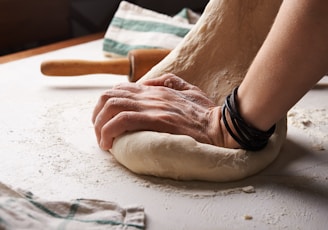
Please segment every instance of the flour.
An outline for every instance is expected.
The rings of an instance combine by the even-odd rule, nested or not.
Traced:
[[[52,194],[58,186],[68,186],[71,190],[78,189],[82,189],[87,186],[88,190],[106,187],[112,188],[132,185],[144,189],[166,194],[175,194],[180,197],[187,197],[199,199],[204,199],[210,197],[223,196],[240,193],[245,193],[243,186],[233,185],[223,186],[219,184],[194,181],[184,182],[149,176],[141,176],[134,173],[127,169],[116,161],[114,157],[107,151],[102,151],[97,144],[91,119],[91,115],[96,101],[89,100],[77,102],[73,99],[60,103],[49,104],[43,107],[36,107],[38,116],[29,117],[25,115],[25,119],[29,121],[28,125],[19,125],[20,129],[13,129],[7,126],[4,130],[8,134],[16,137],[11,139],[11,144],[24,144],[24,149],[19,151],[19,156],[24,164],[21,171],[17,174],[25,184],[21,186],[27,189],[31,189],[30,185],[39,184],[40,190],[38,192],[57,197],[58,193]],[[47,184],[45,190],[41,189]],[[60,177],[60,182],[55,179]],[[33,132],[33,136],[27,135]],[[28,109],[33,109],[31,105]],[[26,171],[31,173],[24,173]]]
[[[302,130],[309,138],[313,150],[322,151],[328,149],[328,118],[327,109],[325,108],[312,109],[308,109],[292,108],[288,114],[288,125]]]

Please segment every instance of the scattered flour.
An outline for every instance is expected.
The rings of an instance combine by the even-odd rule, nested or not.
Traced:
[[[86,184],[96,187],[104,186],[105,183],[113,185],[121,186],[125,184],[133,184],[144,188],[158,191],[169,194],[177,194],[184,197],[189,197],[198,199],[244,193],[246,194],[255,193],[255,187],[236,184],[224,185],[219,183],[215,183],[194,181],[185,182],[148,176],[136,175],[117,162],[109,152],[101,151],[97,145],[91,120],[91,115],[94,104],[92,101],[86,101],[86,103],[73,105],[71,102],[56,104],[48,107],[41,116],[42,125],[35,127],[35,132],[42,137],[44,141],[36,144],[31,141],[31,147],[44,164],[38,167],[39,174],[51,173],[61,177],[66,176],[75,180],[78,184]],[[91,140],[84,143],[80,140]]]
[[[306,109],[292,108],[288,114],[288,125],[302,130],[309,138],[313,150],[322,151],[326,150],[328,147],[328,116],[326,108],[316,109]]]

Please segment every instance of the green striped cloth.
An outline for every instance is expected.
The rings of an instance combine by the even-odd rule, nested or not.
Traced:
[[[132,206],[125,208],[121,207],[115,203],[106,201],[87,199],[77,199],[70,201],[54,201],[44,200],[34,196],[31,192],[24,191],[19,189],[14,189],[0,182],[0,229],[12,230],[21,229],[29,229],[38,230],[49,229],[66,230],[89,229],[115,229],[138,230],[145,229],[145,216],[143,208],[139,206]]]
[[[157,48],[173,49],[183,38],[189,31],[199,18],[199,15],[188,9],[182,9],[180,13],[173,17],[143,8],[125,1],[122,1],[119,6],[108,28],[104,38],[103,47],[103,51],[109,56],[126,56],[129,51],[134,49]]]

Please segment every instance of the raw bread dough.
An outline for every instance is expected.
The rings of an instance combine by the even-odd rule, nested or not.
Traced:
[[[222,182],[236,180],[255,174],[270,164],[277,156],[280,150],[280,147],[285,139],[286,127],[286,120],[284,119],[277,124],[277,129],[275,133],[270,139],[268,144],[265,149],[255,152],[246,151],[241,149],[231,149],[219,147],[212,145],[200,143],[188,136],[184,135],[175,135],[148,131],[138,132],[127,134],[115,139],[113,147],[111,151],[117,160],[126,167],[135,173],[170,178],[180,180],[198,180]]]
[[[179,45],[162,61],[158,64],[142,78],[139,81],[160,76],[166,73],[172,73],[197,86],[201,89],[214,101],[219,105],[223,104],[224,99],[232,90],[236,86],[240,84],[249,66],[263,42],[272,24],[280,6],[281,0],[268,1],[264,0],[211,0],[198,22]],[[244,178],[260,171],[273,161],[277,156],[286,137],[286,118],[277,123],[277,128],[265,149],[255,152],[246,151],[241,149],[228,149],[200,143],[188,136],[146,131],[127,134],[115,139],[111,151],[118,161],[135,173],[144,174],[183,180],[229,181]]]
[[[208,4],[204,12],[196,24],[179,45],[165,58],[137,82],[141,82],[150,78],[155,78],[166,73],[172,73],[182,78],[188,82],[199,87],[203,91],[215,102],[219,105],[223,104],[225,98],[234,88],[240,84],[269,31],[281,4],[282,0],[217,0],[211,0]]]

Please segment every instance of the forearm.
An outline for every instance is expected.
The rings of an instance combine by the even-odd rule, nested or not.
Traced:
[[[327,72],[328,68],[328,2],[323,0],[290,0],[284,1],[278,14],[275,22],[267,38],[251,66],[247,74],[238,91],[239,109],[242,116],[245,120],[257,128],[263,130],[267,130],[275,123]]]

